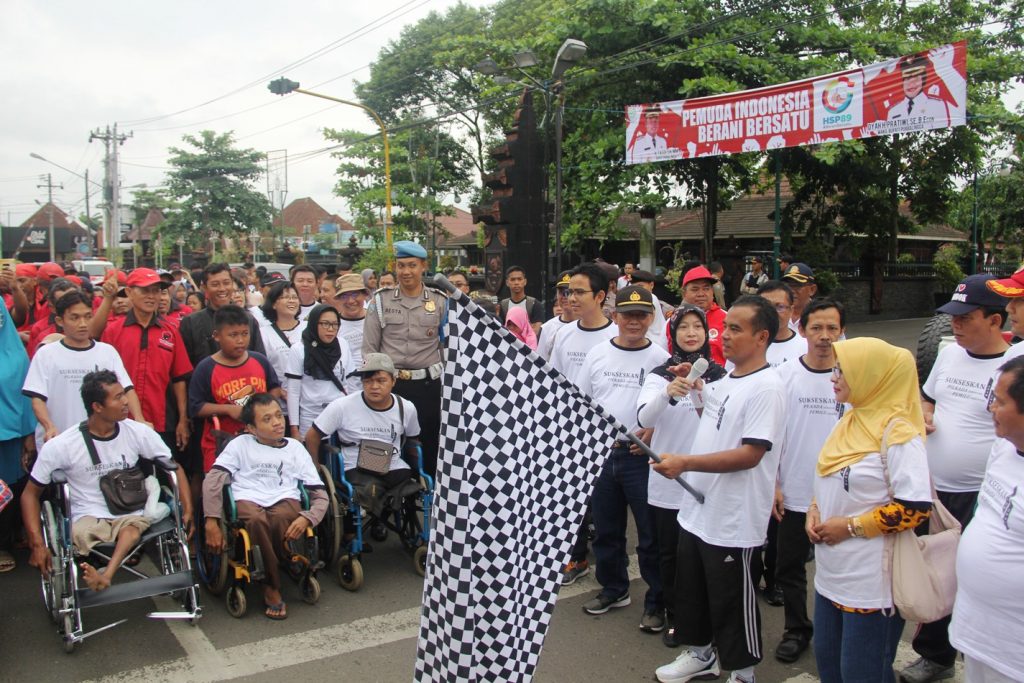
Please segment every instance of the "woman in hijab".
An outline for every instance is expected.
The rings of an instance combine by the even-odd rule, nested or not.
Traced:
[[[724,368],[712,361],[707,321],[702,308],[685,303],[674,312],[669,324],[672,356],[649,374],[637,399],[639,427],[655,429],[650,446],[657,452],[688,452],[700,420],[699,393],[684,379],[692,364],[700,358],[706,359],[710,365],[701,378],[702,382],[714,382],[726,375]],[[659,568],[666,611],[667,628],[662,635],[664,643],[675,648],[675,619],[686,617],[677,612],[675,604],[676,556],[679,533],[677,518],[682,496],[686,494],[679,484],[651,470],[648,481],[648,503],[651,508],[659,550]]]
[[[883,536],[915,528],[926,521],[930,513],[932,496],[925,447],[925,426],[921,407],[915,361],[910,352],[874,338],[860,338],[834,343],[837,362],[832,377],[837,402],[854,406],[838,422],[820,452],[815,481],[815,497],[807,511],[806,530],[816,549],[814,648],[819,674],[824,683],[851,681],[894,681],[893,662],[905,621],[893,607],[891,577],[883,569],[885,542]],[[881,456],[883,437],[887,443],[885,468]],[[894,496],[890,499],[886,478],[886,468]]]
[[[507,313],[505,326],[514,336],[525,344],[532,350],[536,350],[537,346],[537,340],[536,335],[529,321],[527,313],[524,309],[516,307],[511,307]]]
[[[34,437],[36,422],[31,406],[30,399],[21,392],[29,365],[25,349],[6,306],[0,306],[0,356],[4,359],[0,366],[0,477],[12,491],[13,498],[6,507],[0,504],[0,574],[15,569],[15,559],[12,553],[16,533],[20,526],[20,511],[16,502],[27,480],[26,464],[34,459],[36,447]],[[11,276],[9,286],[17,286]]]
[[[349,346],[345,340],[338,337],[340,322],[339,314],[333,307],[320,304],[311,310],[301,337],[303,343],[293,345],[289,352],[286,374],[288,415],[290,423],[291,436],[301,441],[315,419],[331,401],[344,395],[344,380],[349,373],[355,371]]]

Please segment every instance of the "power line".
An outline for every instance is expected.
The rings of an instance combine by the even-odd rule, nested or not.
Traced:
[[[407,2],[377,18],[305,56],[224,94],[201,103],[171,113],[140,119],[121,122],[125,125],[144,125],[192,111],[235,95],[248,89],[264,83],[269,79],[280,75],[285,71],[296,68],[321,57],[361,36],[364,31],[368,32],[379,28],[424,5],[428,4],[432,0],[408,0]],[[415,7],[404,9],[419,2]]]

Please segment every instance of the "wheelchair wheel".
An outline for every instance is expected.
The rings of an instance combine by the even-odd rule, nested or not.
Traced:
[[[357,558],[353,558],[349,555],[345,555],[339,559],[336,570],[336,574],[339,585],[344,589],[353,592],[358,590],[362,586],[363,580],[363,572],[361,561]]]
[[[319,601],[321,593],[321,587],[317,578],[311,575],[309,575],[300,581],[300,586],[304,602],[311,605],[315,604]]]
[[[384,522],[380,520],[374,520],[370,526],[369,532],[372,539],[378,542],[384,542],[388,536],[388,529]]]
[[[232,586],[225,596],[225,601],[228,612],[233,618],[242,618],[245,614],[247,610],[247,603],[244,589],[240,586]]]
[[[343,530],[343,517],[344,513],[339,502],[336,487],[330,472],[324,465],[319,465],[318,470],[321,478],[324,483],[329,503],[328,509],[323,519],[315,530],[320,540],[319,548],[320,560],[323,561],[325,567],[331,567],[337,559],[339,555]]]
[[[77,642],[73,640],[71,635],[74,631],[74,616],[71,614],[66,614],[64,618],[63,646],[65,653],[70,654],[76,649]]]
[[[211,554],[205,544],[204,534],[200,534],[200,537],[196,540],[197,550],[196,568],[203,583],[212,594],[217,595],[223,594],[228,585],[229,562],[226,553],[216,554]],[[226,524],[221,519],[220,526],[223,538],[228,539],[228,530]]]
[[[420,576],[425,576],[427,555],[427,547],[424,545],[417,548],[416,549],[413,555],[413,562],[416,573]]]
[[[50,501],[43,501],[41,511],[41,523],[44,542],[51,556],[51,574],[48,578],[41,575],[41,584],[44,600],[44,604],[52,621],[57,622],[59,617],[59,610],[62,599],[64,570],[62,563],[62,556],[58,533],[58,523]]]

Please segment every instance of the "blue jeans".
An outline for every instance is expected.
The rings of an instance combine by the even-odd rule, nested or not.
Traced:
[[[640,572],[649,588],[645,597],[645,611],[651,611],[663,609],[658,552],[653,520],[647,501],[647,490],[649,467],[647,458],[622,448],[613,448],[596,482],[591,504],[595,531],[593,550],[596,561],[596,577],[602,588],[602,594],[618,598],[629,591],[626,542],[627,522],[627,508],[632,511],[638,534],[637,553]]]
[[[813,644],[819,675],[822,683],[890,683],[894,681],[893,664],[897,648],[905,621],[896,613],[888,617],[881,611],[863,614],[845,612],[834,606],[830,600],[816,593],[815,604]]]

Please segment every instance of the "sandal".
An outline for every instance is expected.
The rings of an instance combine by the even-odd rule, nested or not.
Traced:
[[[0,573],[5,573],[14,570],[16,566],[16,562],[14,557],[10,552],[4,551],[0,551]]]
[[[282,601],[276,604],[269,604],[265,603],[265,616],[272,620],[283,620],[287,618],[286,603]]]

